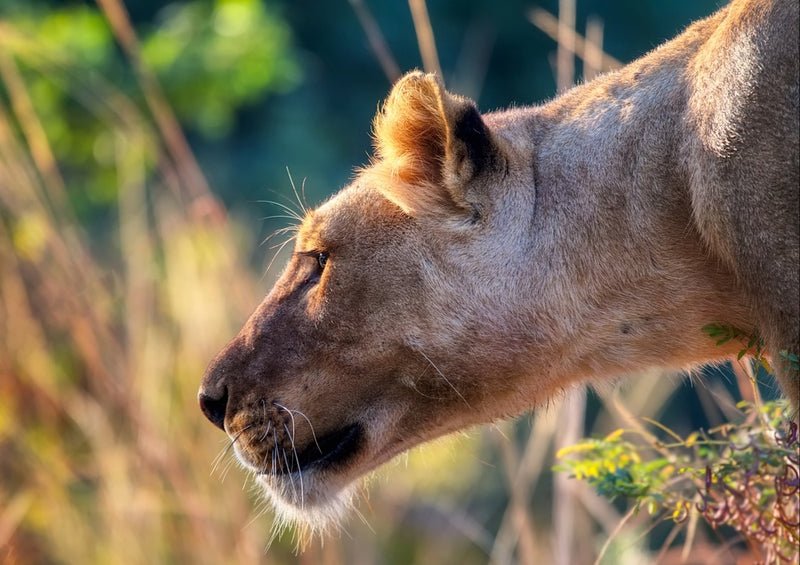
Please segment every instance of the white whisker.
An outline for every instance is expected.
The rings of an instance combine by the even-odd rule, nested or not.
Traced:
[[[296,501],[297,499],[297,492],[293,475],[291,471],[289,461],[285,449],[281,449],[283,455],[283,459],[286,466],[286,471],[285,473],[289,478],[290,483],[292,488],[293,500]]]
[[[283,242],[274,254],[267,267],[264,273],[265,277],[277,257],[283,249],[287,244],[295,239],[295,236],[292,237]]]
[[[234,438],[228,442],[228,444],[215,458],[212,463],[211,475],[213,475],[216,471],[218,467],[227,454],[233,449],[234,445],[241,435],[253,426],[249,425],[238,432]]]
[[[272,475],[277,477],[277,455],[279,448],[279,444],[277,434],[277,427],[273,428],[274,447],[272,451]]]
[[[297,451],[295,442],[293,436],[289,431],[285,423],[284,427],[289,435],[290,441],[292,446],[292,450],[297,467],[297,471],[300,485],[300,504],[302,510],[304,507],[304,502],[305,498],[303,476]]]
[[[281,202],[276,201],[272,200],[257,200],[258,203],[273,205],[278,207],[285,212],[290,215],[291,219],[302,222],[305,212],[305,208],[301,211],[295,210],[290,206]]]
[[[288,176],[294,193],[298,203],[303,213],[303,214],[307,215],[308,211],[304,203],[305,197],[305,192],[304,188],[305,184],[305,179],[303,180],[302,185],[303,199],[301,200],[292,177],[290,171],[288,167],[286,167],[286,171]]]
[[[295,429],[294,427],[295,423],[293,414],[297,414],[303,417],[307,422],[311,430],[312,437],[318,450],[322,452],[321,448],[318,443],[314,428],[310,420],[302,411],[290,409],[277,402],[273,402],[273,406],[274,405],[284,410],[289,413],[291,418],[292,418],[293,430]]]
[[[472,408],[468,402],[465,398],[455,387],[451,382],[438,368],[426,354],[420,349],[416,349],[422,357],[426,359],[434,369],[445,381],[452,389],[462,400],[467,406],[467,407]]]

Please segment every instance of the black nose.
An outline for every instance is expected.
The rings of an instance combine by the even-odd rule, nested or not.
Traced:
[[[198,395],[198,400],[203,414],[217,427],[224,431],[224,421],[226,413],[226,409],[228,400],[228,392],[224,387],[222,396],[217,399],[201,391]]]

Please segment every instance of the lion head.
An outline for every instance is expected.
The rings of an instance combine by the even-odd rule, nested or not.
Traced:
[[[518,383],[531,348],[523,343],[529,324],[515,304],[528,258],[519,254],[508,224],[530,208],[529,164],[514,143],[492,132],[471,102],[448,94],[435,76],[412,73],[397,84],[375,121],[376,156],[371,165],[360,171],[349,186],[305,217],[297,233],[294,252],[284,273],[238,334],[218,355],[205,374],[199,396],[203,413],[230,436],[238,459],[256,474],[279,511],[288,519],[321,526],[337,516],[349,500],[348,485],[403,451],[449,432],[519,411],[530,404],[530,387]]]

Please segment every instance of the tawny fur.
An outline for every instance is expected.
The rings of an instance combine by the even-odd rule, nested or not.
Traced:
[[[682,368],[726,359],[744,347],[734,341],[718,347],[700,328],[714,322],[761,333],[785,394],[798,406],[798,376],[782,360],[781,351],[800,351],[799,105],[798,4],[795,0],[737,0],[638,61],[570,91],[545,105],[480,115],[473,102],[448,93],[439,78],[414,71],[399,81],[375,120],[376,156],[348,187],[308,216],[298,232],[295,255],[277,284],[237,336],[209,366],[200,393],[205,412],[224,425],[242,462],[257,472],[268,493],[291,519],[311,522],[338,514],[354,481],[408,448],[465,427],[521,413],[578,382],[598,383],[653,367]],[[298,471],[293,464],[320,439],[351,430],[356,438],[333,464],[318,461]]]

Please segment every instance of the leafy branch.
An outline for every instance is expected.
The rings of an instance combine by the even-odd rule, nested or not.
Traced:
[[[701,330],[712,338],[717,340],[715,345],[720,346],[733,340],[739,341],[744,347],[737,353],[737,360],[741,360],[745,355],[752,354],[758,361],[764,369],[771,373],[774,373],[765,356],[764,346],[764,342],[757,327],[751,332],[747,332],[731,325],[718,323],[713,323],[702,326]]]
[[[708,431],[697,431],[684,438],[659,423],[659,428],[667,432],[672,441],[664,442],[636,430],[616,430],[602,439],[586,439],[557,453],[561,463],[554,469],[567,472],[595,488],[598,493],[612,500],[622,498],[634,502],[634,514],[644,507],[653,516],[659,515],[682,525],[694,514],[702,518],[714,529],[726,524],[735,529],[765,564],[796,563],[800,557],[800,447],[797,424],[790,420],[791,407],[784,401],[771,401],[759,407],[749,403],[739,403],[745,417],[741,423],[724,425]]]

